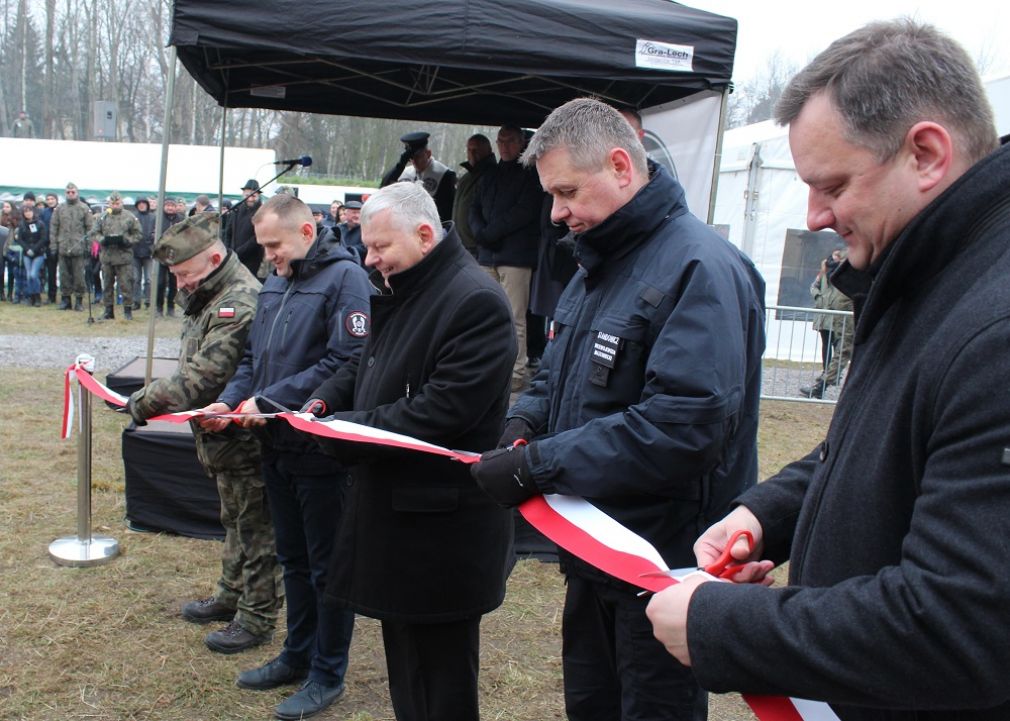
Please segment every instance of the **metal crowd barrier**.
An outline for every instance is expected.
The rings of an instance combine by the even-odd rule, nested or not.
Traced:
[[[806,397],[800,389],[814,386],[818,378],[829,368],[822,359],[822,339],[820,333],[811,326],[815,318],[842,317],[842,328],[837,338],[833,332],[828,341],[834,353],[842,354],[847,341],[851,353],[851,335],[854,323],[852,312],[774,305],[766,307],[766,346],[762,361],[762,399],[828,404],[835,404],[845,380],[848,359],[840,359],[830,377],[826,378],[827,383],[822,397]]]

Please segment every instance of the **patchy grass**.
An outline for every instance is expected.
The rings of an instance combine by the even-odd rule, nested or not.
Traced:
[[[120,434],[127,418],[94,404],[93,529],[118,539],[123,556],[104,566],[88,569],[59,568],[47,556],[48,543],[58,537],[76,533],[76,443],[57,439],[63,379],[56,369],[0,368],[4,400],[1,432],[4,439],[0,486],[0,717],[6,721],[65,721],[73,719],[172,721],[268,719],[288,690],[251,693],[233,685],[238,672],[273,657],[280,650],[283,628],[270,645],[232,657],[210,653],[201,641],[208,628],[185,623],[178,613],[182,601],[207,595],[219,572],[219,544],[163,534],[134,533],[125,528]],[[563,583],[556,566],[526,559],[515,567],[504,606],[484,619],[482,630],[481,675],[482,716],[487,720],[544,721],[564,718],[561,684],[560,630]],[[345,698],[320,719],[392,720],[378,621],[357,619]],[[762,412],[761,443],[763,476],[812,447],[823,433],[831,408],[768,403]],[[754,718],[736,695],[712,697],[710,718],[719,721],[749,721]],[[35,315],[37,332],[58,333],[81,315],[42,309],[10,309]],[[10,314],[0,311],[0,333],[12,333]]]
[[[104,307],[100,304],[93,305],[91,311],[94,323],[88,323],[87,299],[85,297],[85,311],[57,311],[58,305],[44,305],[37,308],[0,301],[0,335],[19,335],[30,336],[37,335],[134,337],[140,335],[147,336],[151,312],[148,308],[133,312],[134,320],[129,322],[122,318],[122,305],[115,308],[117,319],[113,322],[100,322],[96,320],[104,313]],[[181,330],[181,311],[177,309],[176,318],[158,318],[155,327],[155,336],[162,338],[178,338]]]

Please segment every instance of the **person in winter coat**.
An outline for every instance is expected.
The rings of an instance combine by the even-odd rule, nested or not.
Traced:
[[[156,379],[130,396],[126,408],[138,426],[159,414],[194,409],[214,401],[224,389],[242,357],[256,310],[260,285],[219,239],[219,216],[215,213],[201,213],[166,230],[152,252],[179,279],[180,297],[184,313],[178,366],[171,375]],[[261,468],[260,446],[252,431],[231,424],[219,434],[204,430],[196,420],[191,420],[197,456],[207,475],[217,483],[221,506],[221,521],[225,531],[221,569],[216,591],[211,597],[184,603],[180,612],[185,620],[199,624],[227,620],[228,625],[205,636],[205,644],[212,650],[232,655],[271,640],[282,599],[274,537]]]
[[[100,248],[99,257],[101,263],[104,288],[103,299],[105,310],[102,320],[113,320],[117,294],[117,288],[123,300],[123,315],[126,320],[132,320],[133,276],[133,247],[143,238],[140,223],[132,213],[124,211],[122,197],[117,191],[109,195],[109,208],[95,223],[90,236],[91,240],[98,243]]]
[[[11,302],[17,302],[17,297],[15,291],[16,282],[22,271],[22,263],[20,251],[13,249],[18,247],[15,239],[16,231],[20,221],[20,214],[12,201],[3,201],[2,212],[0,216],[0,226],[3,230],[3,240],[0,244],[0,302],[9,297]],[[6,268],[6,296],[4,290],[5,281],[4,272]]]
[[[822,355],[824,363],[822,370],[812,385],[799,388],[801,395],[810,398],[822,398],[827,387],[840,384],[843,374],[851,356],[854,325],[851,316],[820,314],[815,318],[814,328],[819,331],[822,341]],[[832,283],[831,276],[839,266],[845,255],[843,250],[838,249],[822,262],[822,267],[810,290],[815,302],[815,308],[822,308],[826,310],[853,312],[853,302]]]
[[[15,233],[16,243],[21,246],[25,277],[25,286],[24,293],[29,303],[35,307],[41,306],[41,276],[49,246],[48,229],[42,221],[36,217],[36,207],[30,202],[24,202],[22,206],[22,218]]]
[[[133,310],[140,310],[142,302],[146,307],[150,307],[151,287],[151,280],[154,268],[154,260],[152,256],[152,250],[154,243],[154,235],[157,217],[150,209],[150,201],[144,197],[136,199],[135,206],[136,214],[141,230],[141,239],[133,248],[134,285],[133,302]]]
[[[203,409],[212,414],[233,411],[243,414],[277,411],[277,407],[300,408],[319,384],[356,359],[368,335],[368,312],[371,287],[355,256],[335,242],[317,240],[311,210],[294,196],[286,193],[273,196],[253,217],[256,239],[274,270],[263,285],[245,353],[232,379],[216,401]],[[328,573],[335,527],[339,527],[347,483],[347,471],[321,452],[316,443],[284,422],[247,418],[240,424],[258,429],[263,453],[262,469],[276,537],[277,555],[283,569],[288,632],[280,655],[261,666],[241,673],[237,682],[241,688],[264,690],[299,682],[301,688],[278,705],[275,712],[280,719],[302,719],[322,711],[342,696],[354,619],[354,612],[333,612],[323,607],[323,591],[329,589]],[[202,426],[217,433],[228,427],[229,419],[209,419]]]
[[[60,310],[70,310],[72,296],[77,296],[73,306],[74,311],[83,311],[83,296],[85,292],[85,269],[89,261],[88,239],[94,220],[88,205],[79,199],[79,191],[75,183],[68,183],[65,190],[65,203],[58,205],[53,212],[50,228],[50,245],[55,248],[59,256],[59,269],[61,300]]]
[[[569,102],[551,113],[535,134],[522,161],[535,164],[545,190],[553,196],[552,221],[565,223],[574,236],[579,271],[562,294],[554,313],[555,333],[529,390],[511,407],[499,450],[486,453],[471,468],[478,483],[502,505],[515,505],[540,492],[582,496],[653,544],[671,568],[687,566],[692,560],[691,545],[700,527],[725,514],[733,498],[757,481],[756,437],[764,332],[764,283],[749,259],[688,211],[682,187],[660,166],[650,163],[634,130],[614,108],[588,97]],[[562,556],[567,588],[562,634],[566,712],[572,721],[607,719],[704,720],[708,700],[691,674],[653,638],[638,589],[609,577],[567,553]]]
[[[468,138],[466,146],[467,160],[459,164],[467,172],[458,178],[453,206],[452,219],[456,230],[464,246],[472,255],[477,256],[477,245],[470,224],[469,214],[478,186],[478,182],[484,173],[496,167],[497,161],[488,138],[482,134],[476,134]]]
[[[834,42],[788,83],[774,113],[779,124],[787,124],[797,173],[810,187],[807,221],[812,231],[833,228],[845,241],[849,255],[831,280],[854,301],[856,316],[853,361],[825,440],[810,454],[741,496],[733,512],[703,533],[695,548],[702,565],[727,548],[729,535],[748,529],[755,543],[735,543],[731,554],[746,565],[731,584],[695,577],[655,595],[648,610],[656,634],[708,689],[795,697],[830,703],[831,716],[846,721],[1000,721],[1010,718],[1010,575],[1004,571],[1007,555],[1006,519],[1010,516],[1010,415],[1003,360],[1010,345],[1010,146],[999,148],[992,111],[972,59],[957,43],[930,26],[902,19],[871,23]],[[789,559],[789,586],[774,589],[758,583],[772,566]]]
[[[263,249],[257,242],[253,222],[253,218],[262,205],[259,181],[250,178],[242,188],[244,200],[228,212],[231,217],[229,224],[229,247],[234,250],[243,264],[255,276],[260,277],[260,271],[264,256]]]
[[[377,449],[366,445],[323,441],[324,448],[352,467],[348,503],[337,533],[326,589],[327,599],[339,607],[381,620],[392,704],[398,721],[421,719],[477,721],[480,617],[501,605],[511,561],[512,516],[488,499],[473,482],[465,466],[443,457]],[[443,231],[434,200],[417,184],[396,183],[373,194],[363,206],[362,226],[368,265],[382,275],[385,291],[371,299],[372,327],[364,352],[316,389],[306,408],[314,413],[408,435],[451,448],[475,450],[490,447],[498,437],[509,394],[509,379],[516,346],[508,303],[501,289],[480,270],[453,230]]]
[[[481,175],[469,213],[470,226],[477,248],[477,260],[490,276],[500,283],[509,299],[516,327],[519,351],[513,371],[513,391],[525,388],[528,356],[526,325],[532,270],[536,265],[539,242],[539,217],[543,195],[535,170],[520,163],[519,158],[525,146],[525,138],[522,128],[506,124],[500,128],[497,138],[499,162]]]

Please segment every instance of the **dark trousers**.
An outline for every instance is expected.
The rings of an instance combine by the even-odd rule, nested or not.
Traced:
[[[177,282],[175,276],[168,271],[167,267],[159,263],[158,268],[158,274],[156,292],[156,309],[159,311],[173,309],[177,290]]]
[[[826,369],[830,362],[832,354],[832,334],[831,330],[820,329],[819,332],[821,340],[822,370]]]
[[[57,279],[58,257],[55,251],[51,251],[47,257],[46,264],[47,296],[50,303],[55,303],[57,294]]]
[[[480,617],[445,623],[425,624],[382,620],[382,628],[391,700],[397,721],[479,721],[478,689]]]
[[[263,472],[275,534],[278,560],[283,568],[286,603],[287,635],[280,658],[292,668],[309,668],[309,679],[332,686],[343,681],[348,662],[348,652],[353,630],[354,616],[353,611],[324,607],[323,600],[326,573],[330,558],[335,527],[340,520],[346,476],[329,457],[318,454],[273,453],[263,457]]]
[[[569,721],[704,721],[707,715],[707,695],[698,685],[690,670],[679,663],[654,636],[645,612],[649,598],[636,596],[637,590],[625,585],[599,583],[568,574],[562,631],[565,704]]]

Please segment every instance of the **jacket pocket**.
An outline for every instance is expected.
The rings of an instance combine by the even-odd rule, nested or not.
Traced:
[[[639,402],[645,380],[645,369],[648,358],[647,329],[643,319],[608,315],[596,319],[591,328],[587,346],[582,352],[588,353],[584,391],[588,404],[593,405],[600,403],[612,407],[626,407]]]
[[[456,511],[459,505],[459,489],[450,487],[400,487],[392,489],[392,507],[394,511],[413,513],[442,513]]]

